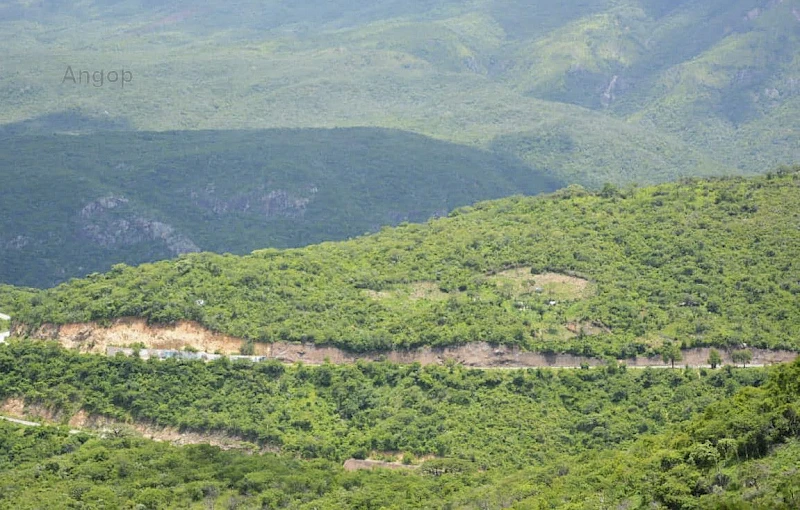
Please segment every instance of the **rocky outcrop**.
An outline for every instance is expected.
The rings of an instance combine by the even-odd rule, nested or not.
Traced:
[[[210,184],[202,190],[191,191],[190,196],[195,206],[211,212],[215,215],[222,216],[239,213],[248,213],[260,215],[267,220],[273,218],[302,218],[305,214],[307,206],[314,198],[318,191],[316,186],[310,185],[300,192],[292,192],[281,189],[268,190],[264,188],[230,196],[226,196],[216,191],[216,186]]]
[[[80,235],[88,241],[106,248],[116,248],[130,246],[144,242],[153,242],[162,244],[172,255],[179,255],[184,253],[199,252],[200,248],[188,237],[178,232],[171,225],[149,218],[132,210],[128,199],[114,195],[100,198],[85,205],[79,213]]]

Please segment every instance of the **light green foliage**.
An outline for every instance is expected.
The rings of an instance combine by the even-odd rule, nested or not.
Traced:
[[[682,361],[682,354],[679,346],[673,342],[667,342],[662,346],[661,351],[663,361],[670,364],[673,369],[675,364],[675,363]]]
[[[508,150],[536,167],[550,169],[558,179],[598,187],[607,181],[651,183],[679,176],[761,171],[765,167],[798,161],[797,22],[791,2],[708,0],[693,2],[666,0],[586,0],[578,2],[499,0],[408,2],[288,2],[209,2],[193,9],[178,1],[163,2],[156,8],[130,1],[108,2],[93,0],[69,7],[14,4],[5,11],[0,33],[5,42],[5,74],[0,80],[0,119],[17,132],[83,132],[94,129],[176,130],[370,126],[402,129],[470,145]],[[134,81],[127,87],[62,84],[67,63],[81,68],[130,69]],[[58,116],[73,108],[95,120],[85,123]]]
[[[716,349],[711,349],[709,352],[709,357],[707,361],[711,368],[715,369],[722,364],[723,360],[718,350]]]
[[[731,358],[734,363],[741,364],[745,366],[751,361],[753,356],[752,352],[748,349],[741,349],[732,351]]]
[[[0,505],[21,508],[92,505],[101,500],[120,507],[203,508],[219,505],[243,508],[496,508],[584,508],[602,505],[684,509],[724,507],[745,498],[758,508],[796,508],[800,388],[800,362],[769,369],[729,369],[712,372],[629,369],[482,371],[453,367],[427,367],[366,363],[351,366],[287,367],[271,362],[263,364],[148,362],[126,357],[110,358],[76,354],[53,345],[20,342],[0,347],[0,398],[15,396],[70,414],[79,408],[119,419],[132,418],[196,431],[211,430],[250,436],[280,452],[249,455],[200,444],[178,448],[129,436],[99,438],[51,427],[23,428],[0,422]],[[372,450],[401,451],[418,468],[408,471],[343,472],[340,462],[351,455],[359,457]],[[420,463],[420,455],[439,455]]]
[[[346,242],[328,243],[295,250],[263,250],[247,256],[197,254],[138,267],[116,266],[108,273],[74,281],[18,301],[15,319],[33,328],[44,323],[70,323],[138,316],[159,324],[185,319],[195,320],[216,331],[260,342],[288,341],[330,344],[357,351],[463,344],[477,340],[541,351],[614,356],[659,355],[663,337],[678,339],[683,346],[798,348],[800,296],[798,259],[800,232],[790,220],[800,209],[797,190],[800,174],[788,172],[754,179],[695,180],[646,188],[631,188],[605,199],[575,186],[545,197],[515,197],[459,209],[444,218],[421,225],[410,224]],[[592,292],[561,294],[554,306],[550,297],[503,275],[519,275],[522,267],[534,275],[550,272],[588,279]],[[594,335],[568,334],[566,323],[603,325]]]

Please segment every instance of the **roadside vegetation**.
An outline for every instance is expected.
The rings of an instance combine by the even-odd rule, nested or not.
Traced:
[[[134,358],[81,355],[50,344],[15,342],[0,348],[0,398],[23,397],[28,403],[61,411],[66,419],[78,409],[115,418],[173,425],[189,430],[216,430],[247,436],[274,453],[249,455],[200,445],[179,448],[143,440],[125,433],[99,438],[50,427],[23,428],[0,422],[0,504],[29,509],[65,500],[71,505],[156,508],[201,507],[212,502],[232,508],[491,508],[499,506],[583,508],[597,503],[665,508],[715,508],[743,500],[770,508],[794,508],[798,501],[796,460],[800,447],[800,362],[768,369],[670,370],[627,370],[612,363],[606,368],[574,371],[562,370],[476,371],[457,366],[439,367],[400,366],[383,363],[313,367],[225,362],[147,362]],[[344,472],[339,466],[347,457],[401,459],[417,468],[402,471]]]

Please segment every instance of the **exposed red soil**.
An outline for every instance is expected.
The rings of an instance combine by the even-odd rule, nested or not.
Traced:
[[[428,347],[405,351],[361,353],[355,354],[335,347],[277,342],[272,344],[255,344],[255,354],[289,363],[300,361],[310,364],[321,364],[327,361],[336,364],[354,363],[359,360],[382,360],[406,364],[417,362],[423,365],[440,365],[450,361],[469,367],[480,368],[577,367],[583,364],[594,366],[604,364],[603,360],[564,354],[547,354],[528,352],[515,347],[495,346],[480,341],[455,347],[435,348]],[[198,323],[182,321],[172,325],[148,325],[144,319],[136,318],[117,319],[107,328],[92,323],[60,325],[46,325],[28,333],[18,326],[15,334],[35,339],[57,340],[65,347],[90,353],[105,354],[108,347],[125,347],[138,344],[150,349],[169,349],[180,350],[187,348],[209,353],[238,354],[245,342],[241,339],[208,330]],[[799,354],[794,352],[751,349],[753,354],[752,365],[766,365],[793,361]],[[683,360],[677,365],[706,366],[710,348],[696,348],[683,351]],[[622,361],[631,367],[664,366],[662,358],[639,358]],[[720,349],[724,364],[732,364],[730,353]]]

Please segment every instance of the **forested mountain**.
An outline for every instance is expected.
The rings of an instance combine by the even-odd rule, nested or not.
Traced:
[[[0,421],[0,506],[11,508],[238,508],[347,509],[626,508],[682,509],[755,508],[794,509],[799,504],[797,458],[800,451],[800,362],[768,369],[634,370],[615,365],[593,370],[550,370],[488,371],[380,363],[312,367],[262,363],[152,361],[82,355],[50,345],[16,342],[0,347],[0,398],[26,399],[31,406],[69,419],[75,413],[118,420],[102,437],[48,427],[23,429]],[[250,439],[252,450],[268,450],[255,456],[204,445],[177,447],[145,441],[121,422],[132,419],[137,423],[178,426],[185,432],[213,430]],[[340,465],[348,456],[402,459],[407,469],[346,472]]]
[[[248,256],[190,254],[172,260],[132,267],[119,264],[106,274],[97,274],[36,293],[8,294],[2,304],[18,323],[19,332],[42,325],[99,321],[104,324],[117,317],[143,317],[154,323],[170,323],[183,319],[197,321],[211,329],[256,342],[308,342],[356,351],[401,349],[410,347],[456,345],[481,341],[543,352],[628,357],[660,351],[665,345],[800,349],[800,271],[796,254],[800,252],[800,172],[786,168],[764,177],[699,180],[622,190],[609,186],[594,194],[574,185],[549,195],[501,199],[455,210],[449,216],[422,224],[406,224],[353,240],[288,250],[263,249]]]
[[[753,0],[588,0],[566,3],[553,0],[397,1],[197,1],[91,0],[77,3],[0,1],[0,39],[4,40],[0,93],[0,182],[0,282],[44,287],[121,262],[134,264],[198,250],[243,254],[257,248],[298,246],[349,237],[405,220],[419,221],[466,203],[518,193],[533,194],[564,182],[599,189],[605,184],[658,183],[683,177],[754,173],[800,160],[800,5],[797,1]],[[365,127],[361,130],[325,132],[319,128]]]
[[[795,0],[587,0],[566,3],[554,0],[394,1],[197,1],[92,0],[78,3],[0,1],[0,34],[4,41],[4,71],[0,79],[0,123],[21,123],[47,130],[60,129],[46,120],[73,110],[97,119],[98,126],[147,130],[370,126],[404,129],[461,143],[511,152],[537,168],[547,168],[557,179],[600,187],[605,181],[650,183],[674,176],[730,172],[754,172],[800,159],[800,101],[800,4]],[[103,71],[104,83],[64,81],[68,67],[75,73]],[[107,82],[111,71],[130,71],[130,83]]]
[[[136,264],[202,250],[244,254],[263,247],[290,247],[355,236],[405,221],[420,222],[483,199],[556,190],[562,184],[511,157],[393,130],[356,128],[327,130],[191,131],[156,133],[110,132],[81,136],[57,135],[0,137],[3,198],[0,202],[0,282],[46,287],[94,271],[107,271],[115,263]]]
[[[800,352],[800,19],[800,0],[81,0],[0,0],[0,312],[11,315],[11,337],[0,339],[0,509],[475,509],[800,509],[800,361],[769,367]],[[269,356],[201,361],[196,345],[173,339],[180,334],[219,340],[220,351]],[[186,351],[165,360],[139,358],[145,343],[165,332]],[[580,360],[572,369],[512,369],[514,357]],[[458,350],[493,353],[502,362],[469,368],[449,354]],[[681,356],[696,346],[712,368],[681,368]],[[99,356],[66,349],[69,344],[93,353],[124,344],[129,355]],[[664,360],[660,369],[638,367],[642,357]],[[304,357],[306,351],[337,354],[337,359]]]

